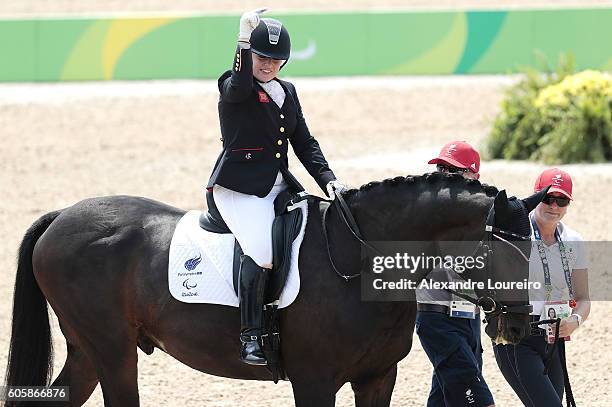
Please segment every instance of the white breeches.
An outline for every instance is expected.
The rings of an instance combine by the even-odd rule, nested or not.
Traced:
[[[273,257],[272,250],[272,225],[275,217],[274,208],[274,201],[278,194],[288,187],[279,171],[272,189],[268,195],[263,198],[234,191],[219,185],[213,185],[213,197],[218,210],[227,225],[239,243],[245,255],[249,256],[260,266],[271,265]]]

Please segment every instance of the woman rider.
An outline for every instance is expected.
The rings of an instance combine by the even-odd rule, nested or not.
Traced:
[[[238,241],[244,253],[241,259],[239,293],[241,316],[241,345],[240,359],[247,364],[266,365],[260,344],[264,293],[268,271],[272,266],[272,246],[271,229],[274,218],[274,199],[282,191],[290,187],[295,192],[304,190],[288,169],[287,150],[290,142],[296,155],[320,187],[333,199],[333,190],[342,191],[346,189],[335,177],[314,137],[310,134],[304,118],[294,85],[278,79],[277,74],[290,57],[290,38],[287,30],[279,20],[259,18],[265,8],[246,13],[241,17],[239,38],[232,69],[222,74],[218,81],[220,96],[218,106],[223,145],[223,149],[216,163],[207,186],[207,199],[212,198],[221,216]]]

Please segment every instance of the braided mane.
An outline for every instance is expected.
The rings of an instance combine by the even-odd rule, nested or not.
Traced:
[[[494,186],[484,184],[477,180],[467,179],[459,174],[450,174],[437,172],[414,176],[410,175],[405,177],[401,176],[390,178],[380,181],[373,181],[365,184],[358,188],[348,190],[343,194],[345,199],[349,200],[361,192],[366,192],[378,186],[395,187],[405,185],[414,185],[414,186],[426,184],[436,185],[441,184],[462,188],[473,194],[478,193],[484,193],[489,197],[493,197],[498,193],[498,189]]]

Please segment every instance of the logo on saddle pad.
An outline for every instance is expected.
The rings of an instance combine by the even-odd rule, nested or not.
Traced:
[[[193,288],[197,287],[197,283],[192,283],[189,279],[189,278],[184,280],[182,285],[187,289],[190,290]]]
[[[184,268],[189,271],[191,271],[195,269],[200,263],[202,259],[201,254],[198,254],[198,256],[193,258],[191,258],[184,263]]]

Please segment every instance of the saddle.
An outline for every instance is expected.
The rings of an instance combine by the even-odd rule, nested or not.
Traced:
[[[280,351],[280,332],[277,314],[279,299],[284,287],[286,279],[290,269],[292,252],[292,244],[300,232],[303,220],[302,212],[295,204],[309,197],[305,192],[296,193],[286,189],[278,195],[274,201],[275,217],[272,228],[273,266],[268,279],[265,290],[264,325],[262,329],[262,348],[268,363],[267,368],[271,371],[275,384],[280,379],[285,379],[286,375],[282,366]],[[204,230],[214,233],[231,233],[216,206],[211,191],[207,191],[206,196],[208,211],[200,215],[199,224]],[[234,292],[238,295],[238,283],[240,264],[240,257],[243,253],[238,241],[235,239],[233,261],[233,282]]]

